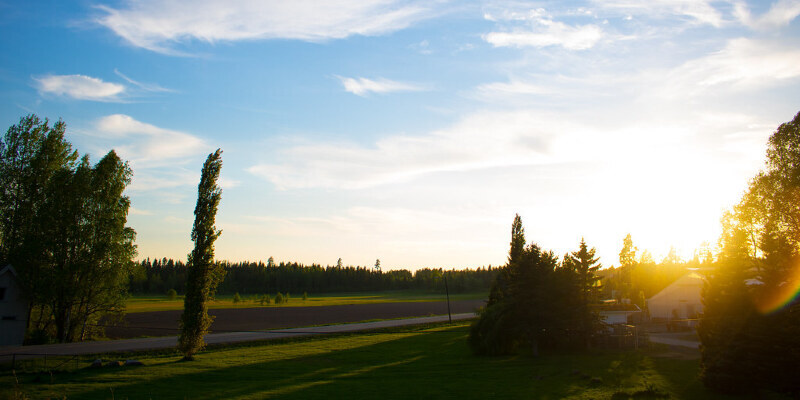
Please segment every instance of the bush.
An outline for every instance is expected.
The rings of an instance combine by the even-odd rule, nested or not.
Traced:
[[[177,293],[175,289],[169,289],[166,294],[168,299],[171,300],[176,300],[177,298]]]
[[[303,292],[302,300],[305,301],[309,298],[308,297],[307,292]]]
[[[275,304],[280,304],[284,303],[284,298],[283,296],[279,291],[275,297]]]
[[[284,303],[288,303],[290,299],[290,295],[289,292],[287,292],[284,297]]]
[[[233,301],[234,304],[239,303],[243,300],[242,299],[238,292],[237,292],[234,294]]]
[[[266,304],[270,304],[271,300],[269,295],[268,294],[264,294],[260,296],[259,301],[262,306]]]

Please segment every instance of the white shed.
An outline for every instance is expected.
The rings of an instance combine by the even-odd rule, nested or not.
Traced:
[[[10,264],[0,269],[0,346],[17,346],[23,344],[27,323],[27,317],[28,305],[23,296],[17,280],[17,273]]]
[[[657,318],[667,320],[676,318],[681,319],[696,318],[698,313],[702,313],[703,307],[701,296],[704,279],[699,273],[692,271],[681,277],[658,293],[647,300],[648,309],[651,318]]]
[[[634,304],[614,303],[608,303],[594,307],[600,318],[601,322],[611,325],[624,324],[628,324],[628,319],[631,315],[641,313],[641,309]]]

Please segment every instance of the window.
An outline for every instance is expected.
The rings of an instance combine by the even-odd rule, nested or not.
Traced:
[[[4,287],[0,287],[0,301],[4,301],[5,299],[6,293],[6,289],[8,289]]]

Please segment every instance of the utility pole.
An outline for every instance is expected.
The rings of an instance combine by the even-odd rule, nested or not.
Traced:
[[[450,306],[449,291],[446,276],[446,272],[443,274],[445,286],[447,302],[448,314],[449,323],[452,323],[451,309]]]

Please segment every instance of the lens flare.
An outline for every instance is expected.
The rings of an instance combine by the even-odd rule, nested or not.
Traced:
[[[768,293],[764,293],[756,304],[757,309],[763,314],[768,314],[779,310],[797,298],[800,293],[800,265],[795,265],[789,274],[787,280],[778,287],[769,291]]]

